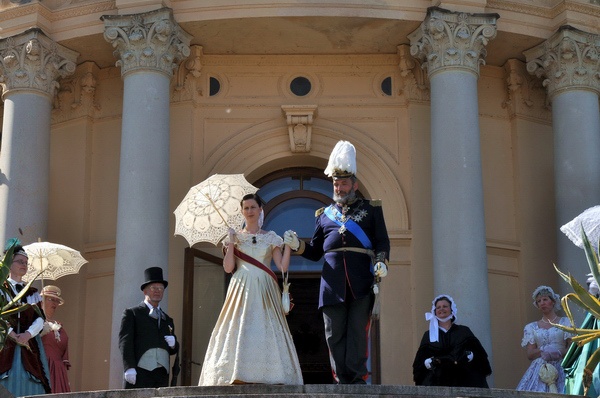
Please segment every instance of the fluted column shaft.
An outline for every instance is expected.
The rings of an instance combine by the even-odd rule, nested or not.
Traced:
[[[74,73],[76,66],[77,53],[58,45],[37,29],[31,29],[21,34],[0,41],[0,84],[3,90],[4,110],[2,132],[2,149],[0,153],[0,241],[3,246],[7,238],[17,237],[25,244],[47,236],[48,202],[50,155],[50,133],[52,102],[58,86],[58,78]]]
[[[141,14],[103,17],[105,25],[105,38],[112,43],[118,58],[117,65],[121,67],[124,85],[120,167],[114,284],[110,387],[119,389],[123,384],[123,369],[121,355],[118,348],[118,335],[123,310],[141,301],[143,296],[138,287],[143,281],[144,269],[153,266],[163,267],[165,279],[168,275],[169,227],[169,218],[171,214],[169,206],[169,106],[170,100],[169,83],[178,62],[189,55],[190,37],[176,24],[170,9],[161,9],[156,11]],[[166,295],[162,305],[166,307]]]
[[[481,340],[487,351],[491,355],[491,335],[482,177],[477,87],[479,65],[483,63],[487,41],[495,36],[497,14],[474,14],[456,13],[436,8],[429,8],[426,19],[418,30],[409,35],[411,42],[411,54],[422,61],[423,67],[427,68],[431,87],[431,146],[432,168],[432,245],[434,264],[434,294],[449,294],[455,299],[460,310],[460,323],[468,325]]]
[[[598,102],[600,91],[600,35],[589,34],[564,25],[551,37],[543,43],[525,52],[527,63],[527,69],[530,73],[542,78],[552,105],[554,145],[554,157],[557,247],[557,265],[564,271],[570,272],[582,284],[589,270],[583,251],[572,244],[559,228],[589,207],[600,204],[600,113]],[[571,291],[567,284],[563,283],[560,288],[563,295]]]

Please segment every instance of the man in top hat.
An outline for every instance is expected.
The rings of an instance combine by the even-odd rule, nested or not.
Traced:
[[[381,205],[381,201],[367,200],[357,196],[358,184],[356,178],[356,154],[354,146],[346,141],[339,141],[332,152],[325,173],[333,179],[333,204],[316,212],[316,224],[313,236],[309,243],[299,240],[293,231],[285,231],[284,242],[299,254],[312,261],[317,261],[324,257],[320,288],[319,306],[323,314],[326,336],[334,379],[339,384],[365,384],[368,377],[367,363],[368,355],[368,335],[374,299],[373,287],[375,280],[386,276],[389,257],[390,245]]]
[[[124,310],[119,335],[119,347],[123,358],[125,389],[165,387],[169,386],[170,355],[176,354],[178,350],[178,343],[174,334],[174,326],[173,319],[160,309],[159,304],[163,297],[164,291],[168,284],[163,278],[163,270],[159,267],[152,267],[144,270],[145,282],[140,286],[145,296],[144,301],[137,306]]]

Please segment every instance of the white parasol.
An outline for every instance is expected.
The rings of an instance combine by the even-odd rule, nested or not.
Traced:
[[[241,229],[244,221],[240,208],[240,202],[246,194],[254,193],[259,190],[245,179],[243,174],[214,174],[199,184],[191,188],[174,212],[176,220],[175,235],[183,236],[191,246],[198,242],[209,242],[217,245],[227,234],[229,228]]]
[[[38,274],[37,279],[46,279],[55,280],[66,275],[78,273],[81,267],[87,262],[78,251],[67,246],[49,242],[36,242],[23,247],[28,256],[28,270],[23,279],[27,281],[33,280]]]
[[[598,252],[598,247],[600,236],[600,205],[598,205],[587,209],[565,225],[563,225],[560,229],[575,245],[581,248],[584,248],[582,237],[582,228],[583,228],[593,248]]]

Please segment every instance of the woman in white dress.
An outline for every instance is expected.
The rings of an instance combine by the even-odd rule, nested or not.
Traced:
[[[209,342],[198,385],[206,386],[252,383],[299,385],[303,383],[299,362],[282,304],[282,294],[275,275],[270,268],[271,260],[283,272],[287,271],[290,258],[290,247],[283,244],[283,239],[274,232],[261,230],[263,215],[262,211],[263,203],[259,196],[255,194],[245,195],[241,202],[242,213],[245,219],[245,227],[237,233],[231,229],[224,242],[226,253],[223,260],[224,271],[232,274],[225,301]]]
[[[539,286],[533,293],[532,297],[534,306],[539,309],[542,315],[541,319],[526,325],[524,329],[524,335],[521,345],[526,348],[527,356],[532,362],[518,385],[517,390],[526,391],[549,392],[563,393],[565,381],[565,374],[561,362],[571,342],[571,334],[552,325],[559,324],[566,326],[571,326],[567,317],[559,317],[555,312],[560,309],[560,296],[547,286]],[[548,367],[541,372],[547,376],[543,380],[540,371],[543,365],[553,365]],[[556,370],[556,376],[548,377],[548,373],[554,373],[553,366]]]

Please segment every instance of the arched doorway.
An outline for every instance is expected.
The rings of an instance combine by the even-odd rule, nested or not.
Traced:
[[[196,384],[206,347],[200,347],[198,341],[194,342],[191,337],[203,339],[207,342],[224,298],[229,278],[221,269],[222,257],[206,251],[195,249],[186,249],[182,343],[182,385]],[[332,183],[320,169],[303,167],[285,169],[271,173],[253,182],[266,203],[264,229],[273,230],[281,236],[288,228],[296,231],[301,239],[309,240],[313,234],[315,209],[331,204]],[[322,315],[318,308],[319,285],[322,262],[314,262],[293,255],[290,267],[290,279],[294,308],[287,318],[299,358],[305,384],[329,384],[333,381],[325,339]],[[379,360],[379,322],[374,322],[371,331],[371,353],[370,357],[371,383],[376,384],[380,383]],[[193,294],[198,291],[205,299],[201,301]],[[199,322],[197,317],[206,317],[206,322]]]

